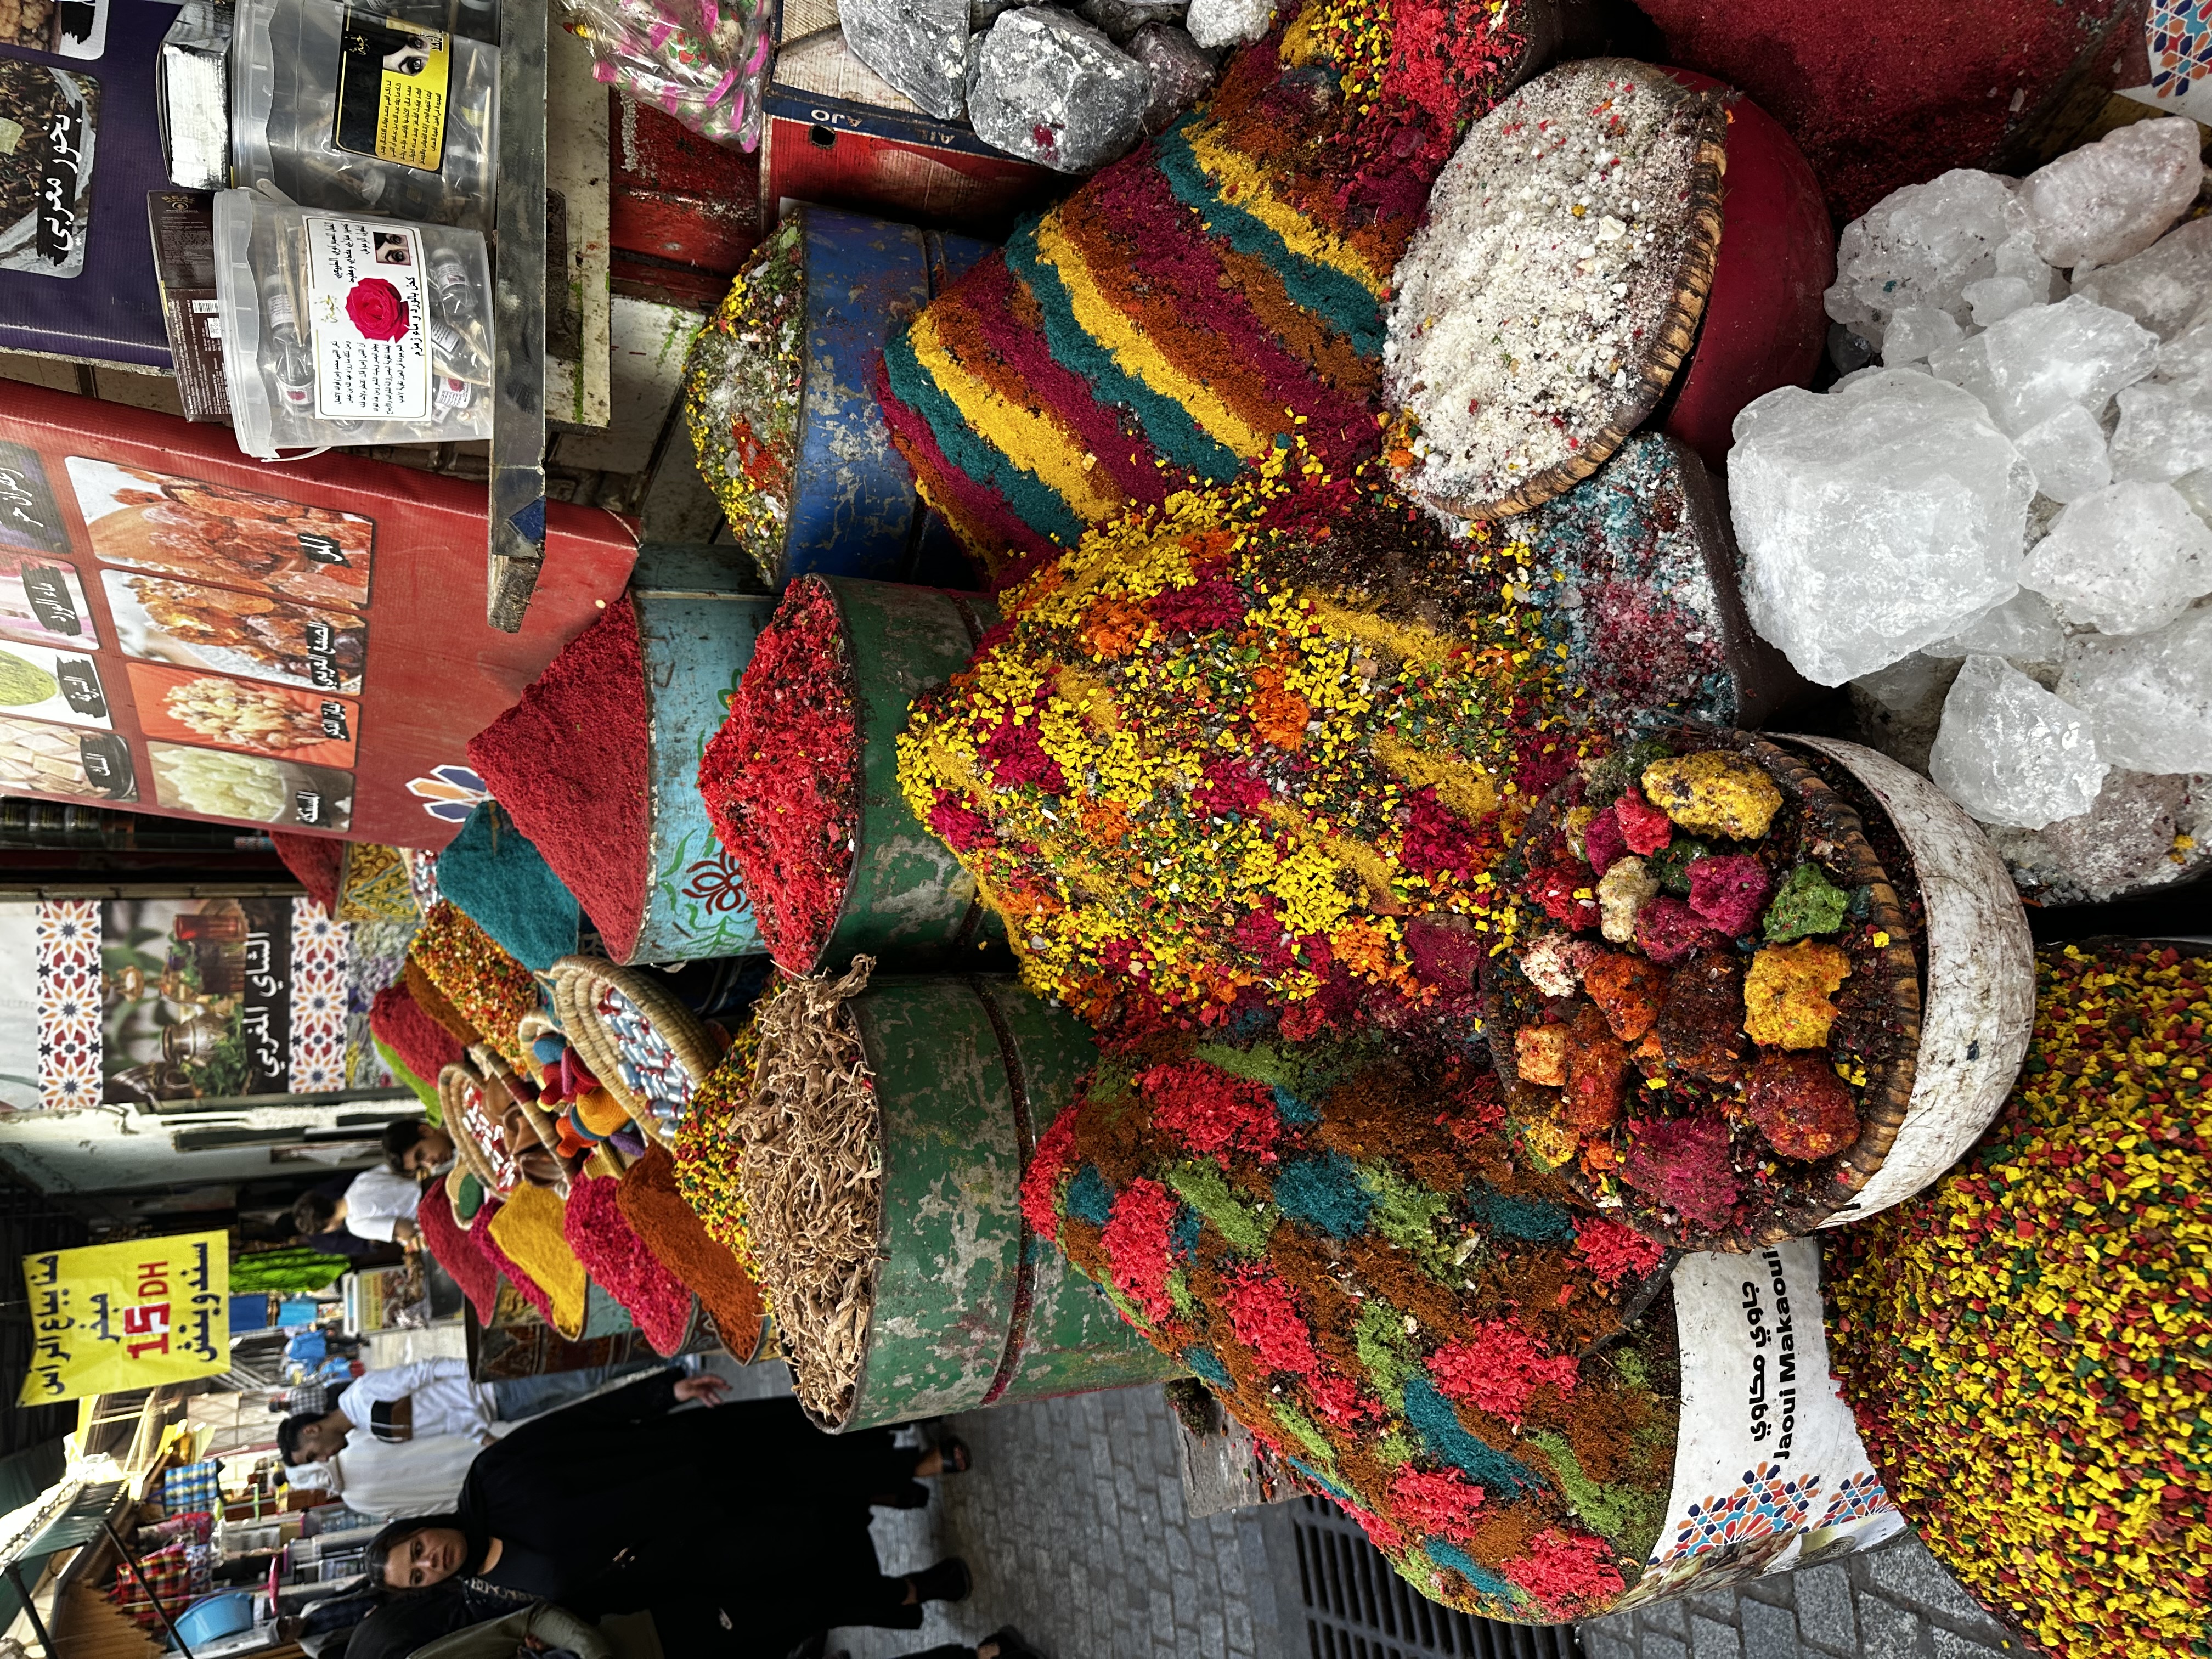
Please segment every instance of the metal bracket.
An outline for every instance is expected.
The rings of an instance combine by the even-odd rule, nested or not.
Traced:
[[[545,421],[547,70],[547,0],[500,0],[499,170],[494,258],[495,364],[489,503],[487,620],[492,627],[510,634],[519,632],[542,567],[545,537]]]

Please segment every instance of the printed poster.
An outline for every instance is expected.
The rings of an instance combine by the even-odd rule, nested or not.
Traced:
[[[228,1368],[228,1241],[226,1233],[215,1231],[155,1237],[24,1256],[22,1271],[34,1330],[32,1358],[18,1404],[28,1407],[215,1375]]]
[[[501,635],[484,623],[483,488],[340,453],[269,468],[239,455],[230,437],[172,417],[15,385],[0,410],[0,791],[47,799],[127,803],[142,811],[425,849],[441,848],[486,793],[465,757],[467,741],[505,711],[557,652],[619,595],[635,555],[632,529],[612,514],[550,504],[547,572],[520,635]],[[370,265],[388,231],[371,227]],[[386,248],[383,271],[406,275]],[[409,327],[422,313],[408,289]]]
[[[238,898],[175,897],[0,902],[0,1110],[69,1109],[100,1105],[151,1109],[163,1103],[330,1092],[345,1085],[351,934],[310,898]]]

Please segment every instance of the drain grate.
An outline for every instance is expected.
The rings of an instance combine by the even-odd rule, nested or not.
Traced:
[[[1481,1620],[1430,1601],[1399,1577],[1354,1522],[1326,1501],[1305,1495],[1291,1504],[1310,1659],[1581,1659],[1574,1626],[1530,1626]]]

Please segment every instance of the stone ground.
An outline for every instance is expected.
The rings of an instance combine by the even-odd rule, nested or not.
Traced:
[[[919,1633],[862,1630],[836,1632],[830,1647],[857,1659],[894,1659],[942,1643],[973,1640],[1011,1623],[1049,1659],[1314,1659],[1325,1651],[1305,1628],[1289,1505],[1193,1519],[1185,1510],[1172,1419],[1160,1389],[1149,1386],[964,1414],[933,1426],[960,1434],[975,1455],[970,1473],[940,1480],[927,1510],[879,1513],[874,1528],[884,1571],[910,1572],[951,1553],[969,1561],[976,1588],[964,1604],[929,1607]],[[2021,1651],[1910,1534],[1873,1554],[1580,1626],[1586,1659],[1989,1659]],[[781,1367],[764,1364],[738,1373],[745,1394],[781,1390]],[[1374,1644],[1361,1659],[1421,1659],[1419,1650]]]

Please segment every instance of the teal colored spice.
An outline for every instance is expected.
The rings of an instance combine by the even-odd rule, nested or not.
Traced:
[[[577,951],[581,908],[537,849],[495,800],[480,803],[438,860],[437,878],[442,895],[511,955],[533,972],[544,972],[559,958]]]

